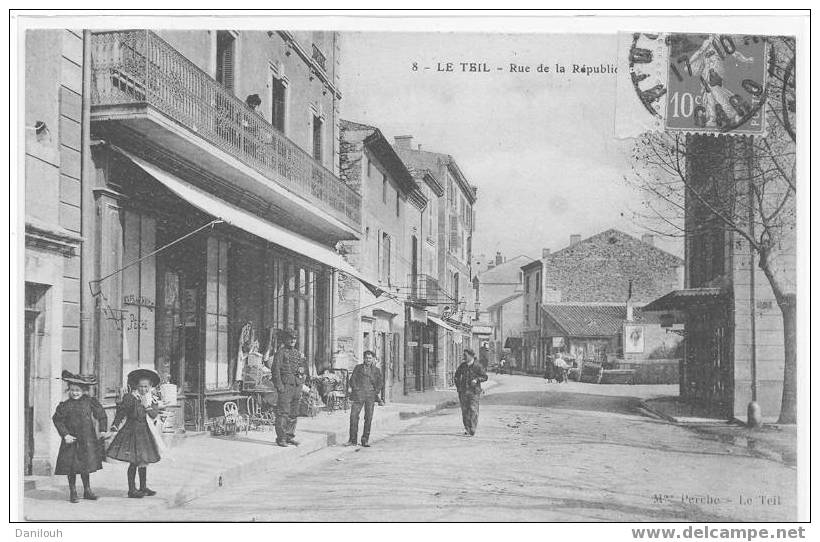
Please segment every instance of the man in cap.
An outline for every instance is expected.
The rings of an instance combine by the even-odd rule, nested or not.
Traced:
[[[457,368],[454,378],[459,397],[462,413],[462,418],[465,429],[465,435],[474,436],[477,427],[479,411],[479,399],[481,392],[481,382],[487,381],[488,377],[483,367],[476,362],[475,353],[469,349],[464,349],[463,354],[464,361]]]
[[[383,386],[382,373],[375,363],[375,353],[367,349],[364,353],[364,362],[354,368],[350,381],[352,404],[350,419],[348,445],[355,445],[357,441],[358,428],[360,413],[364,407],[364,425],[361,440],[362,447],[369,447],[369,438],[374,407],[374,403],[384,404],[380,396]]]
[[[294,330],[286,330],[281,333],[282,345],[276,354],[271,367],[272,379],[278,395],[276,412],[275,427],[277,437],[276,444],[282,447],[290,445],[298,446],[299,443],[295,440],[295,429],[302,389],[305,383],[306,368],[306,359],[304,355],[296,346],[296,334]]]

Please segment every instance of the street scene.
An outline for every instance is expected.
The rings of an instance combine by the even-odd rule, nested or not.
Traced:
[[[115,484],[99,490],[104,499],[72,508],[59,488],[34,492],[26,503],[30,520],[46,520],[69,514],[78,519],[118,519],[138,521],[147,515],[158,521],[297,521],[372,521],[375,517],[391,521],[755,521],[793,521],[797,470],[782,446],[790,447],[788,435],[778,434],[756,447],[744,432],[733,435],[721,427],[701,427],[702,431],[673,424],[644,410],[652,397],[669,395],[671,386],[645,386],[580,384],[550,385],[538,377],[499,375],[481,400],[481,418],[475,438],[463,436],[460,413],[451,394],[449,406],[378,429],[371,449],[330,446],[304,455],[284,469],[276,467],[280,460],[269,444],[269,462],[244,479],[225,479],[224,485],[190,501],[170,508],[166,500],[131,505]],[[248,437],[240,435],[234,445],[243,446],[260,439],[253,431]],[[692,472],[709,473],[708,478],[692,477]],[[759,505],[762,497],[769,497],[771,504]],[[743,497],[754,499],[755,504],[743,504]]]
[[[18,521],[439,522],[784,522],[801,520],[799,481],[809,457],[797,444],[809,387],[796,340],[809,323],[797,297],[799,203],[796,76],[799,46],[791,35],[615,32],[597,34],[386,32],[129,27],[126,20],[98,29],[40,28],[20,18],[20,189],[25,201],[20,216],[19,352],[16,379]]]

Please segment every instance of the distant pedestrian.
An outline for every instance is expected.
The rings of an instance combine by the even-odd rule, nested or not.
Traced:
[[[481,392],[481,382],[487,381],[488,377],[485,370],[476,361],[474,352],[466,348],[463,353],[463,361],[456,370],[454,377],[462,412],[462,419],[465,429],[465,435],[474,436],[478,424],[479,408],[479,400]]]
[[[151,369],[143,368],[130,372],[127,379],[131,392],[127,394],[117,406],[116,414],[111,429],[116,434],[108,449],[108,457],[129,463],[127,474],[128,498],[140,498],[153,495],[157,492],[147,487],[147,466],[160,460],[161,443],[149,424],[155,424],[159,411],[159,402],[151,390],[159,384],[159,375]],[[140,487],[136,488],[136,476],[139,472]]]
[[[569,369],[569,365],[563,359],[560,353],[556,355],[556,359],[554,363],[555,367],[555,378],[558,383],[562,383],[566,382],[567,376],[567,370]]]
[[[361,440],[361,446],[369,447],[369,440],[374,407],[376,401],[381,407],[384,403],[381,397],[383,387],[383,380],[382,373],[376,365],[374,352],[368,350],[364,352],[364,362],[355,367],[350,379],[350,384],[352,403],[350,417],[348,445],[357,445],[358,428],[360,413],[364,408],[364,423]]]
[[[68,385],[68,398],[57,406],[52,419],[61,439],[60,447],[56,461],[54,474],[59,475],[66,475],[69,487],[69,500],[73,503],[79,502],[76,486],[76,475],[80,474],[83,486],[83,499],[96,500],[97,496],[93,493],[90,483],[90,473],[101,469],[104,456],[104,443],[100,439],[106,435],[107,423],[107,416],[101,404],[94,398],[86,394],[90,386],[96,384],[96,378],[79,375],[75,375],[68,371],[63,371],[62,378]]]
[[[295,440],[295,431],[301,396],[306,378],[306,359],[304,355],[296,346],[296,334],[294,330],[287,330],[282,332],[281,337],[283,344],[275,355],[271,370],[274,384],[278,393],[275,424],[277,445],[284,447],[291,445],[298,446],[299,442]]]
[[[554,383],[554,371],[555,371],[553,358],[551,356],[547,356],[545,360],[545,368],[544,377],[548,383]]]

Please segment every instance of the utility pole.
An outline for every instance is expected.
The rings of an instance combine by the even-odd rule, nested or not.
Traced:
[[[757,402],[757,370],[756,347],[756,324],[755,305],[756,301],[755,286],[755,277],[754,246],[749,242],[749,270],[750,282],[749,295],[750,317],[750,357],[751,389],[751,400],[747,407],[747,426],[756,427],[760,425],[762,420],[761,408]],[[752,170],[754,158],[753,136],[750,136],[746,144],[746,172],[748,176],[748,207],[749,235],[750,239],[755,239],[754,184]]]

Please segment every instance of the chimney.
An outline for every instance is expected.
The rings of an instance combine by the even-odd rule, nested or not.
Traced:
[[[642,239],[643,242],[649,245],[654,246],[654,235],[652,234],[643,234]]]
[[[549,256],[551,252],[552,251],[548,248],[542,248],[542,258],[545,258]]]
[[[573,246],[581,242],[581,235],[579,234],[572,234],[570,237],[570,246]]]
[[[422,144],[418,144],[417,149],[418,147],[418,151],[422,151]]]
[[[500,251],[497,251],[496,255],[495,256],[495,260],[494,265],[496,265],[497,266],[502,264],[503,263],[503,259],[502,255]]]
[[[402,149],[412,149],[413,137],[412,135],[404,135],[400,136],[394,136],[395,147]]]

